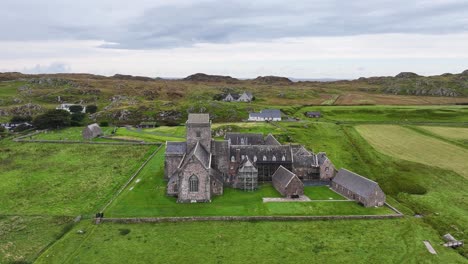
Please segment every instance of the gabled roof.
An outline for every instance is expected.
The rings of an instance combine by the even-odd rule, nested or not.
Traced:
[[[248,156],[247,155],[241,163],[239,167],[239,171],[241,172],[247,169],[247,167],[249,171],[258,171],[257,169],[250,160]]]
[[[283,166],[279,166],[279,167],[272,176],[272,180],[276,182],[280,183],[281,186],[284,187],[288,186],[291,181],[295,178],[299,179],[295,174],[284,167]]]
[[[210,123],[209,114],[196,114],[190,113],[188,117],[187,123],[194,124],[201,124]]]
[[[361,196],[366,198],[371,196],[372,193],[378,185],[378,183],[362,176],[348,170],[344,169],[340,169],[332,181]]]
[[[259,133],[226,133],[225,138],[226,140],[230,140],[232,146],[233,145],[264,145],[263,134]]]
[[[327,157],[325,152],[320,152],[315,156],[317,156],[317,160],[319,165],[321,165],[329,158]]]
[[[181,155],[186,153],[186,149],[187,147],[186,142],[166,142],[166,154],[177,154]]]
[[[270,132],[270,135],[269,133],[265,139],[265,145],[281,145],[281,144]]]
[[[184,156],[178,167],[178,169],[185,167],[192,158],[193,157],[199,161],[205,169],[209,169],[211,165],[211,155],[198,141],[197,143],[193,148],[188,154]]]
[[[276,109],[266,109],[264,110],[259,111],[261,112],[257,112],[249,113],[249,116],[252,117],[270,118],[281,118],[281,111]]]
[[[295,157],[298,156],[309,156],[313,154],[307,150],[303,145],[292,145],[292,148],[293,154]]]

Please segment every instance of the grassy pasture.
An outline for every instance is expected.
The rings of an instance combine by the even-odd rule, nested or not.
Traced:
[[[116,263],[179,263],[183,262],[200,263],[349,263],[467,263],[464,259],[454,251],[443,247],[438,242],[439,236],[419,219],[395,219],[368,221],[363,220],[343,221],[281,222],[210,222],[143,224],[107,224],[95,225],[85,222],[81,223],[38,259],[36,263],[93,263],[97,262]],[[429,254],[423,244],[422,240],[429,240],[437,251],[438,255]],[[87,231],[84,235],[76,234],[78,229]]]
[[[320,111],[323,117],[317,120],[322,121],[364,123],[372,122],[381,123],[439,123],[468,122],[468,107],[464,106],[311,106],[303,107],[300,106],[283,109],[288,113],[305,120],[315,120],[304,117],[304,113],[308,111]]]
[[[422,163],[431,166],[436,166],[444,169],[453,170],[468,179],[468,164],[467,160],[468,154],[468,150],[418,133],[409,129],[400,126],[386,125],[361,125],[356,127],[359,133],[376,149],[388,155],[407,160]]]
[[[420,128],[422,128],[440,136],[451,139],[460,140],[468,140],[468,128],[452,127],[431,126],[423,126]]]
[[[70,223],[73,220],[69,217],[39,216],[0,216],[0,263],[31,263],[37,257],[39,252],[43,250],[47,245],[53,242],[72,227]]]
[[[0,174],[0,201],[0,212],[7,214],[19,214],[64,215],[75,216],[79,214],[94,214],[110,197],[140,165],[144,157],[150,153],[155,147],[143,146],[119,146],[73,145],[26,143],[18,143],[10,142],[3,140],[0,146],[0,159],[2,170]]]

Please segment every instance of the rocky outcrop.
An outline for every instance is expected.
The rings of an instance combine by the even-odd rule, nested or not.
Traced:
[[[114,76],[110,77],[110,78],[122,80],[128,80],[145,81],[154,81],[155,79],[149,77],[141,76],[124,75],[122,74],[115,74]]]
[[[383,92],[397,95],[398,94],[403,94],[421,96],[442,96],[453,97],[460,96],[460,94],[454,90],[449,88],[426,88],[412,89],[408,89],[397,87],[388,87],[383,89]]]
[[[183,79],[185,81],[207,82],[218,82],[235,83],[239,82],[239,80],[230,76],[212,75],[210,75],[202,73],[197,73],[192,75],[191,75]]]
[[[402,72],[398,74],[394,77],[399,78],[410,78],[421,77],[421,76],[415,73],[411,72]]]
[[[466,76],[468,76],[468,70],[466,70],[462,72],[461,75]]]
[[[258,76],[257,78],[253,79],[253,82],[257,83],[270,84],[280,83],[283,84],[289,84],[293,83],[291,80],[285,77],[273,76]]]

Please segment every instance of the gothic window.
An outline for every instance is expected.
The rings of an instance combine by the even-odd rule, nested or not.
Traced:
[[[272,160],[272,161],[276,161],[276,156],[273,155]]]
[[[235,162],[235,157],[233,156],[231,156],[231,162]]]
[[[201,136],[201,132],[200,131],[196,131],[196,137],[200,138]]]
[[[282,157],[282,161],[285,161],[286,159],[284,155]]]
[[[241,145],[242,145],[246,144],[244,142],[244,138],[241,138]]]
[[[258,156],[254,155],[253,160],[255,163],[257,161],[257,157]]]
[[[198,192],[199,186],[199,181],[197,176],[193,175],[189,178],[189,192]]]
[[[241,158],[241,160],[244,160],[245,156],[246,155],[242,155]]]
[[[329,171],[329,167],[326,167],[325,170],[327,173]]]
[[[263,159],[264,162],[265,160],[266,162],[267,158],[264,154]]]

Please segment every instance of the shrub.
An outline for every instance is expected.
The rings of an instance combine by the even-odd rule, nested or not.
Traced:
[[[66,127],[70,126],[71,122],[71,118],[70,113],[65,110],[53,109],[54,110],[50,110],[43,114],[36,116],[33,121],[33,125],[35,126],[39,129],[57,128]]]
[[[107,121],[101,121],[99,125],[102,127],[108,127],[109,126],[109,122]]]
[[[81,126],[82,124],[82,122],[86,116],[86,115],[80,112],[76,112],[71,115],[71,126]]]
[[[86,113],[92,114],[97,112],[97,108],[98,109],[96,105],[87,105],[86,108]]]
[[[10,121],[12,123],[31,122],[32,121],[32,117],[30,116],[13,116]]]
[[[121,235],[123,235],[124,236],[130,233],[132,231],[129,229],[119,229],[120,236]]]
[[[69,107],[70,112],[74,113],[78,113],[82,111],[83,110],[83,106],[79,105],[73,105]]]

